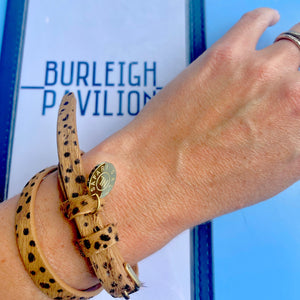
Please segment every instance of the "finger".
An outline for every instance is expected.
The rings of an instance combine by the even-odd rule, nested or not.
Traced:
[[[275,55],[281,59],[280,61],[282,65],[288,66],[294,69],[294,70],[298,70],[298,69],[300,65],[300,50],[298,46],[292,41],[285,39],[280,39],[271,46],[272,49],[274,54]],[[290,29],[290,31],[294,31],[300,33],[300,23],[298,23]]]
[[[243,15],[239,21],[235,24],[221,40],[225,42],[225,38],[229,43],[252,50],[256,48],[256,45],[260,37],[266,29],[268,27],[276,24],[280,17],[278,11],[270,8],[258,8]]]

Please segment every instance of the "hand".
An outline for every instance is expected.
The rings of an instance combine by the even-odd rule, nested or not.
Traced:
[[[119,172],[119,184],[107,207],[108,219],[120,220],[125,241],[131,235],[131,245],[135,250],[132,259],[138,260],[157,250],[173,237],[185,229],[231,211],[262,201],[276,194],[298,180],[300,173],[299,165],[300,83],[298,69],[300,61],[300,51],[291,41],[282,40],[260,51],[255,50],[257,41],[267,27],[276,23],[280,16],[273,9],[261,8],[245,14],[237,24],[220,40],[200,57],[156,96],[130,125],[92,151],[102,157],[104,151],[113,156]],[[292,30],[300,31],[299,23]]]

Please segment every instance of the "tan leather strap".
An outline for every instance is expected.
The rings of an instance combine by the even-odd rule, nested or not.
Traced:
[[[72,92],[63,97],[59,111],[57,129],[57,143],[58,147],[60,183],[66,197],[67,202],[62,205],[65,207],[72,206],[72,212],[67,214],[74,220],[80,236],[78,242],[82,247],[81,251],[87,255],[96,275],[106,291],[114,297],[122,297],[129,299],[129,294],[138,290],[140,286],[139,281],[129,265],[125,263],[121,255],[117,246],[118,236],[114,229],[110,232],[107,230],[114,225],[104,223],[103,218],[100,211],[93,210],[93,212],[89,211],[83,214],[78,213],[84,208],[79,205],[77,198],[86,199],[91,196],[88,189],[81,162],[81,153],[78,141],[76,125],[76,100]],[[96,232],[105,230],[107,242],[106,248],[100,234],[98,242]],[[92,197],[89,203],[96,202]],[[91,247],[85,247],[85,245],[91,245]],[[97,247],[101,242],[101,247]]]
[[[18,249],[26,270],[38,288],[50,297],[54,299],[88,299],[98,294],[102,289],[100,284],[97,290],[91,291],[85,291],[77,290],[69,286],[57,276],[45,257],[42,251],[37,238],[36,229],[35,217],[34,213],[36,194],[40,184],[45,176],[57,170],[57,167],[50,167],[36,174],[25,186],[20,196],[15,219],[16,224],[15,226]]]
[[[65,217],[69,219],[70,220],[77,216],[85,214],[93,213],[100,210],[103,206],[103,202],[99,202],[98,199],[93,198],[88,195],[84,195],[73,198],[71,201],[69,200],[64,201],[61,205],[61,209],[64,213]]]
[[[110,247],[112,246],[119,240],[116,226],[114,224],[110,224],[105,227],[101,229],[99,228],[98,227],[99,230],[85,238],[78,240],[78,242],[80,246],[82,251],[86,257],[89,257],[96,253],[106,250]]]

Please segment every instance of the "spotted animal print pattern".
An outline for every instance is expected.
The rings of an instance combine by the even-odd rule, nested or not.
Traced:
[[[74,194],[72,200],[68,200],[64,201],[61,205],[61,209],[67,219],[71,220],[77,216],[96,212],[102,210],[104,205],[102,199],[99,199],[100,202],[98,204],[98,199],[94,199],[94,198],[87,195],[80,196],[76,194]]]
[[[45,176],[57,170],[57,167],[50,167],[36,174],[25,186],[20,196],[16,213],[15,224],[16,222],[15,229],[18,248],[25,267],[33,281],[39,289],[51,298],[56,299],[88,299],[98,294],[102,287],[96,291],[83,291],[77,290],[69,286],[57,276],[43,254],[41,248],[37,239],[35,219],[34,211],[36,194],[40,184]]]
[[[59,171],[61,188],[68,202],[64,203],[67,207],[73,200],[76,201],[72,205],[71,216],[77,227],[80,236],[78,242],[81,246],[82,252],[86,254],[91,265],[99,281],[108,293],[115,297],[122,297],[129,299],[128,295],[138,290],[139,286],[125,268],[125,263],[121,255],[117,246],[118,236],[114,226],[105,222],[100,211],[93,213],[80,213],[85,205],[77,201],[77,197],[90,197],[82,164],[81,153],[78,142],[76,123],[76,100],[72,92],[63,97],[59,110],[57,130],[57,138],[59,161]]]
[[[106,250],[110,247],[112,246],[119,240],[117,230],[115,224],[111,224],[101,229],[96,227],[95,232],[86,238],[80,239],[78,242],[82,250],[82,251],[86,257],[89,257],[95,253],[99,253],[102,251]]]

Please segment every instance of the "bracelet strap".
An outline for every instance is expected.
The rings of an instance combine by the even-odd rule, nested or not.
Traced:
[[[75,194],[74,196],[73,194],[73,198],[71,201],[69,200],[64,201],[61,205],[61,209],[67,219],[71,220],[77,216],[87,214],[92,214],[96,212],[101,210],[103,206],[103,203],[100,198],[96,199],[91,197],[88,195],[77,196],[77,194]]]
[[[115,225],[114,224],[110,224],[105,227],[101,229],[99,227],[95,229],[100,230],[82,239],[79,239],[78,242],[81,249],[85,256],[88,257],[92,256],[95,253],[99,253],[102,251],[106,250],[110,247],[112,246],[119,240],[117,230]]]
[[[15,219],[15,225],[17,244],[21,257],[25,267],[33,281],[39,289],[53,299],[73,299],[77,300],[82,299],[88,299],[98,294],[103,288],[99,285],[95,287],[98,289],[91,291],[85,291],[77,290],[69,286],[55,274],[53,269],[46,259],[42,251],[37,237],[34,210],[37,191],[44,177],[57,170],[57,167],[50,167],[36,174],[25,186],[20,196]]]
[[[87,186],[81,162],[81,152],[79,147],[76,130],[76,100],[72,92],[63,97],[59,111],[57,129],[57,139],[59,162],[59,171],[61,188],[66,198],[62,205],[66,210],[67,217],[74,220],[79,234],[79,239],[78,243],[81,247],[82,252],[87,256],[89,261],[93,268],[95,273],[105,290],[114,297],[123,297],[129,300],[129,295],[139,289],[140,283],[131,267],[124,261],[117,246],[118,236],[113,224],[106,224],[104,221],[100,211],[104,202],[97,198],[93,198]],[[90,210],[85,210],[81,200],[90,204]]]

